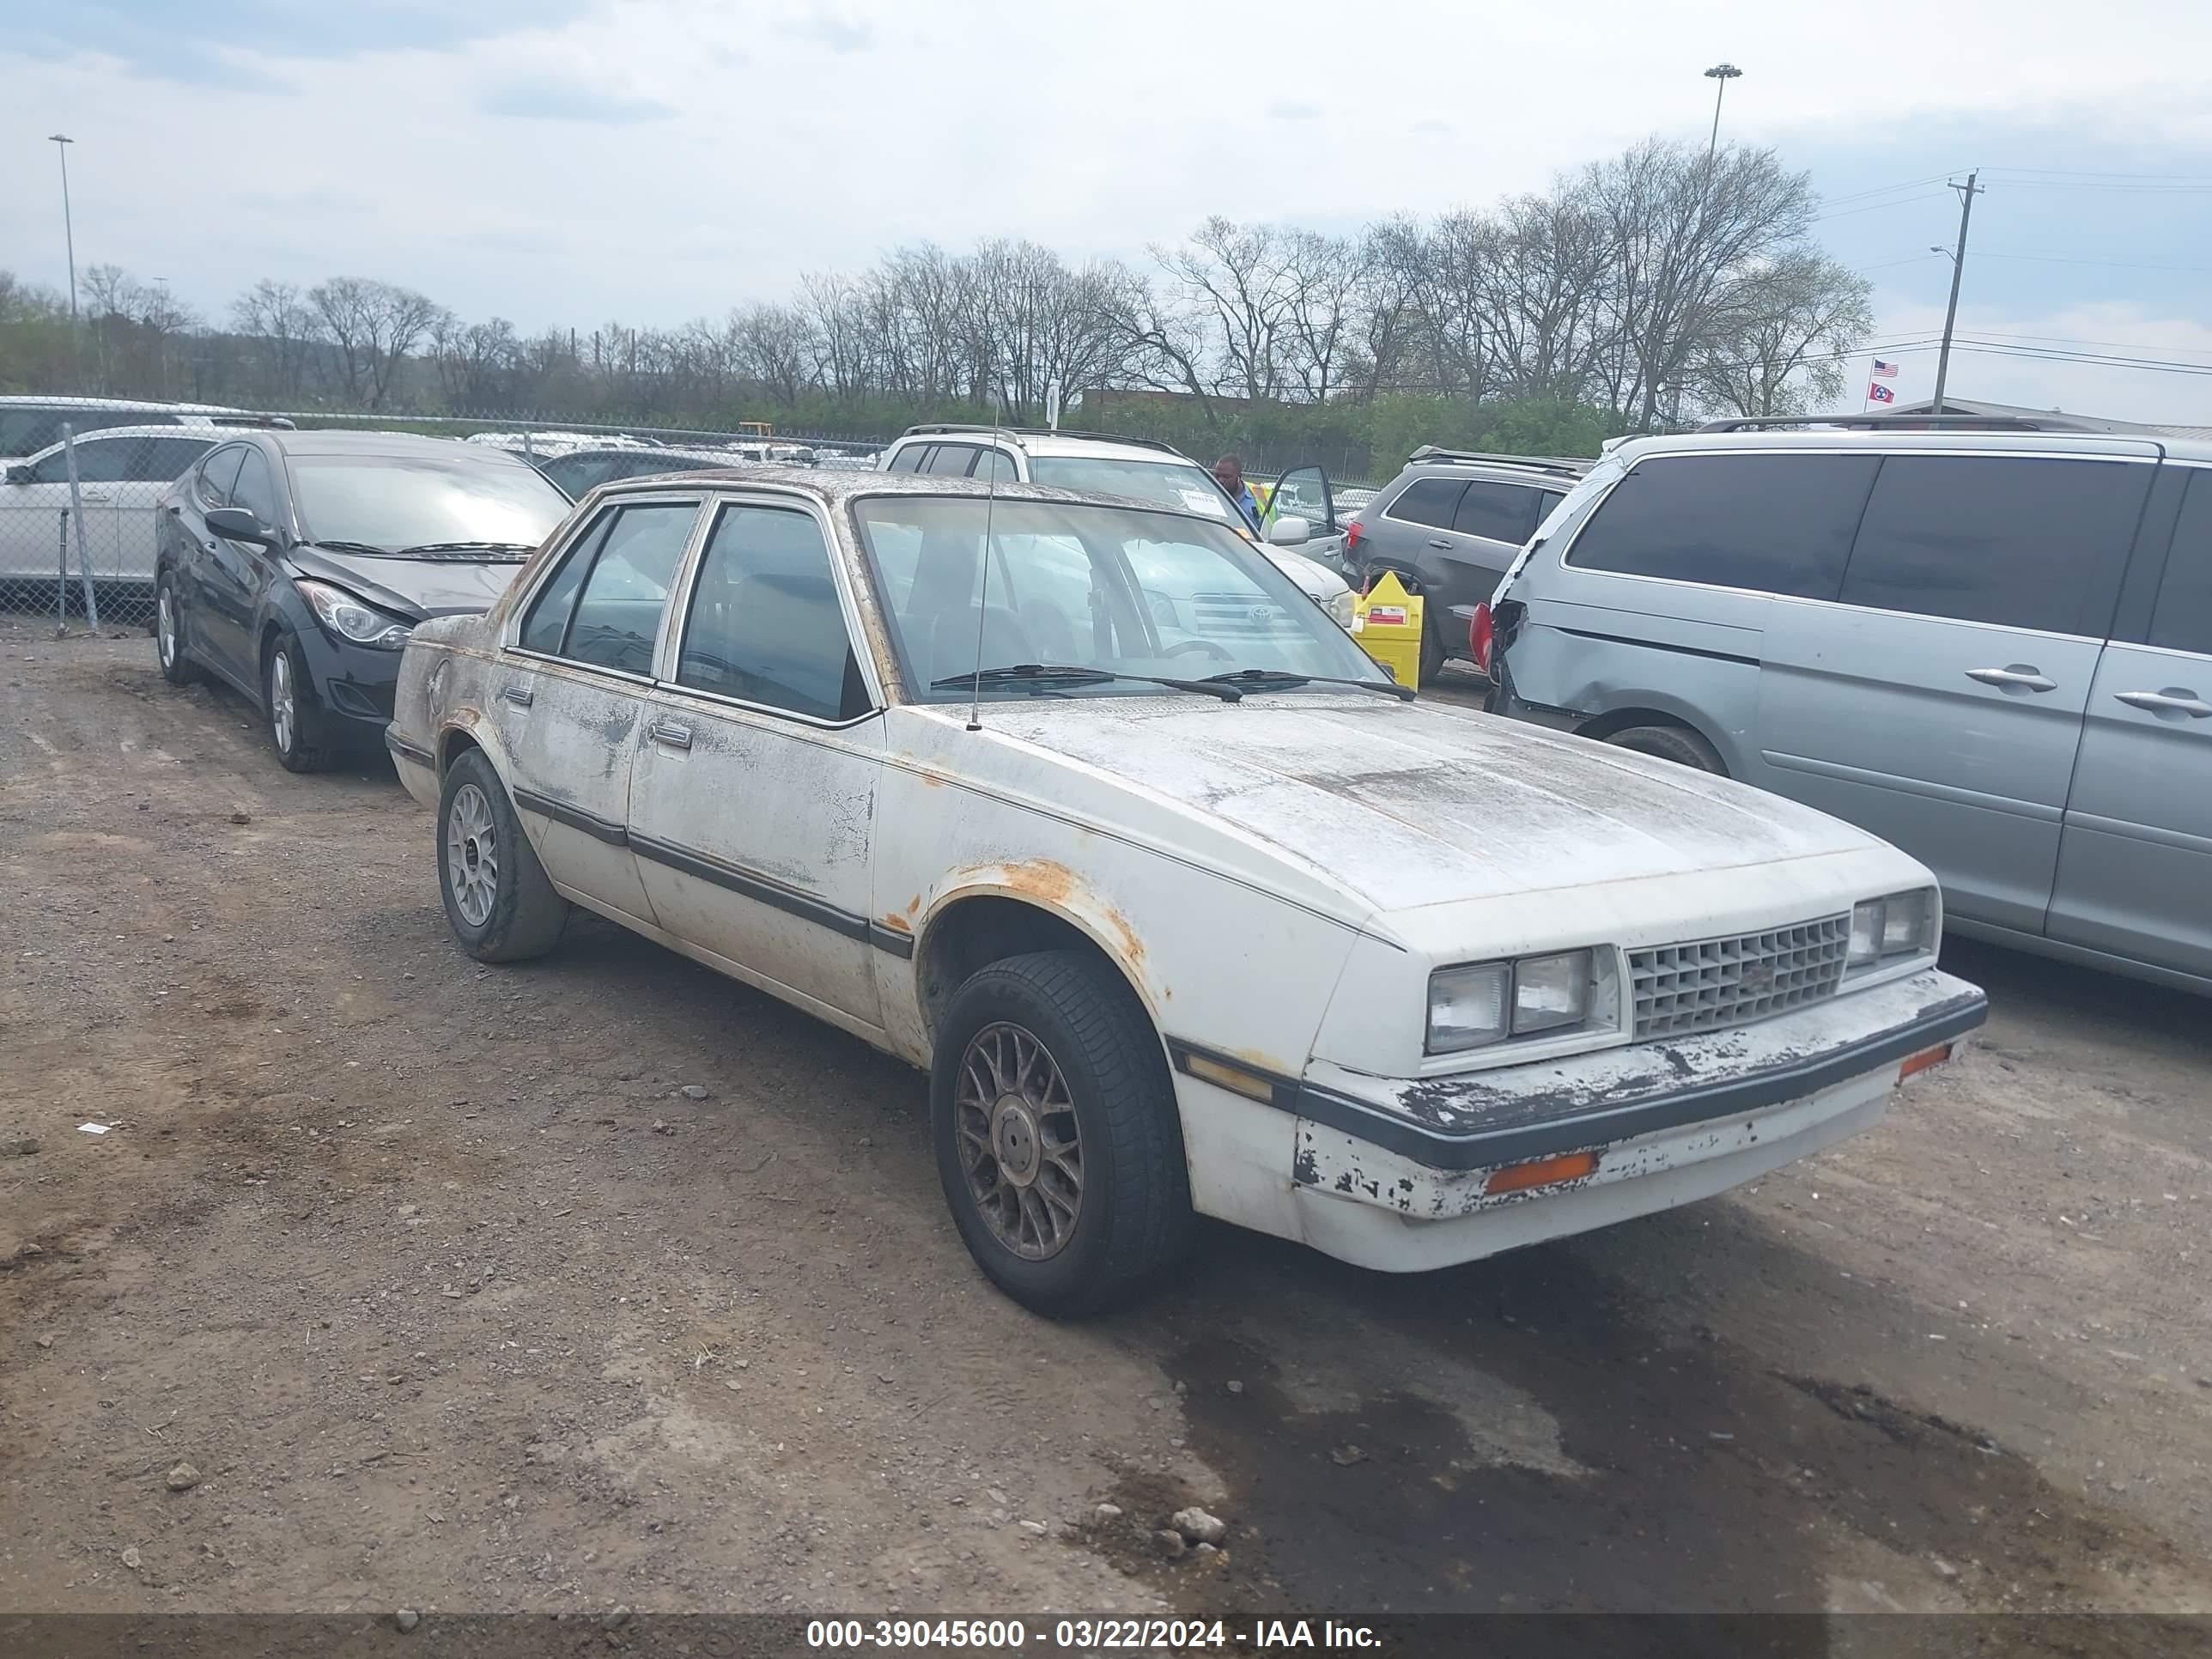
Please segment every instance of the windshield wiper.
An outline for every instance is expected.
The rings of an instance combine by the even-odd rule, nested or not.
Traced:
[[[506,554],[514,556],[526,556],[536,550],[533,545],[496,541],[466,540],[418,544],[400,550],[398,556],[410,557],[441,554]]]
[[[1212,682],[1115,672],[1087,666],[1023,664],[1001,666],[945,677],[931,682],[931,690],[1030,684],[1039,686],[1093,684],[1116,682],[1144,683],[1217,696],[1225,702],[1239,702],[1243,694],[1231,686]]]
[[[396,556],[391,550],[381,546],[341,539],[314,539],[306,544],[317,548],[334,551],[385,557]]]
[[[1248,668],[1207,677],[1206,684],[1287,687],[1309,684],[1349,686],[1393,696],[1402,701],[1412,701],[1416,696],[1415,690],[1392,680],[1382,681],[1308,675],[1272,669]]]

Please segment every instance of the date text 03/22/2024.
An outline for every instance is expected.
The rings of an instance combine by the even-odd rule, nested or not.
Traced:
[[[1035,1629],[1021,1620],[834,1620],[809,1621],[805,1638],[810,1648],[1000,1650],[1018,1650],[1034,1639],[1042,1646],[1089,1651],[1127,1650],[1297,1649],[1372,1650],[1382,1645],[1380,1634],[1369,1626],[1300,1619],[1251,1620],[1059,1619]]]

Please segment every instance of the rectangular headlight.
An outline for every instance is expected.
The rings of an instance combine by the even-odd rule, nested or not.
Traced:
[[[1887,961],[1931,952],[1936,947],[1936,896],[1934,889],[1923,888],[1860,902],[1854,907],[1846,969],[1863,969]]]
[[[1426,1048],[1432,1054],[1475,1048],[1502,1040],[1509,1034],[1510,1022],[1508,1000],[1512,975],[1511,963],[1492,963],[1440,969],[1430,980]]]
[[[1514,963],[1512,1032],[1517,1036],[1581,1024],[1589,1018],[1593,970],[1592,952],[1586,949],[1538,957],[1523,958]]]

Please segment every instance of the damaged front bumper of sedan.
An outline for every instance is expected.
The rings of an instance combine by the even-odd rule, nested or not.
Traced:
[[[1382,1079],[1316,1060],[1302,1080],[1279,1085],[1268,1103],[1294,1117],[1290,1206],[1275,1229],[1333,1255],[1384,1272],[1431,1270],[1708,1198],[1875,1125],[1902,1079],[1947,1060],[1987,1013],[1984,996],[1967,983],[1931,969],[1753,1024],[1620,1046],[1566,1059],[1414,1079]],[[1207,1082],[1207,1057],[1194,1050],[1176,1054],[1185,1085]]]

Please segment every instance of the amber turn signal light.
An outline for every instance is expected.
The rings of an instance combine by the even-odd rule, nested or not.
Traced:
[[[1952,1044],[1946,1042],[1917,1052],[1909,1056],[1900,1063],[1898,1076],[1899,1082],[1948,1060],[1953,1052]]]
[[[1486,1195],[1506,1194],[1580,1179],[1595,1172],[1599,1158],[1595,1152],[1586,1151],[1537,1159],[1500,1168],[1489,1174],[1482,1188]]]

